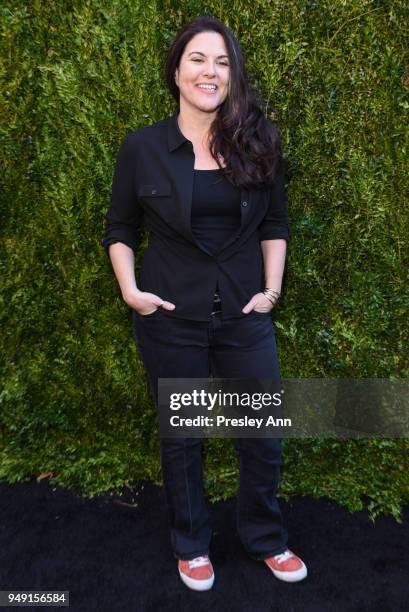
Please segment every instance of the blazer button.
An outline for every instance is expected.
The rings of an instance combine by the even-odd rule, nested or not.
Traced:
[[[243,207],[246,207],[248,203],[246,202],[248,201],[243,201],[242,204]]]

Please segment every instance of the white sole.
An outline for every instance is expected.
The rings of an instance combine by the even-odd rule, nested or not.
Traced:
[[[303,580],[307,575],[307,570],[306,566],[302,560],[302,567],[298,570],[290,572],[281,572],[272,568],[267,564],[267,566],[277,578],[283,581],[288,582],[297,582]]]
[[[202,591],[209,590],[213,586],[214,580],[214,573],[211,578],[207,579],[200,580],[196,580],[187,576],[179,570],[179,573],[182,580],[190,589],[198,591]]]

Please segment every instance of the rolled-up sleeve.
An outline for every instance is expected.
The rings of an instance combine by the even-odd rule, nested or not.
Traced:
[[[143,211],[137,199],[135,183],[135,170],[137,161],[136,154],[136,142],[131,133],[128,133],[121,145],[117,155],[112,185],[111,198],[111,203],[108,211],[104,214],[105,226],[102,244],[109,258],[109,246],[114,243],[119,242],[123,243],[130,247],[136,255],[140,242],[141,227],[143,220]]]
[[[277,173],[272,186],[269,190],[269,206],[266,214],[263,220],[259,226],[259,241],[284,238],[288,243],[290,240],[290,230],[288,220],[288,197],[285,183],[286,167],[286,160],[282,158],[279,165]]]

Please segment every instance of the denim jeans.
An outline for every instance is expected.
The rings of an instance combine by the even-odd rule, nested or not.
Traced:
[[[210,376],[224,378],[278,378],[279,374],[274,325],[269,313],[258,313],[253,311],[241,318],[223,320],[216,306],[209,322],[184,320],[169,316],[160,308],[150,315],[141,315],[133,310],[133,334],[147,373],[152,395],[158,409],[158,378],[206,378]],[[287,547],[288,533],[284,527],[276,494],[280,476],[281,442],[280,438],[233,438],[239,457],[239,487],[236,512],[236,528],[243,547],[252,558],[261,560],[284,551]],[[202,438],[165,439],[160,438],[160,456],[173,553],[177,559],[189,559],[209,553],[212,529],[203,489],[202,454]]]

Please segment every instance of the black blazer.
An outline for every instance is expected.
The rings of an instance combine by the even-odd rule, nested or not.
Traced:
[[[108,245],[119,241],[127,245],[137,253],[140,244],[142,224],[149,230],[148,246],[143,257],[137,285],[140,290],[151,292],[176,305],[174,311],[162,311],[169,316],[209,322],[217,281],[222,304],[222,318],[246,317],[242,309],[252,296],[264,288],[263,260],[260,240],[281,239],[289,240],[287,206],[288,200],[284,182],[284,170],[278,174],[273,187],[261,189],[242,189],[240,202],[241,222],[240,230],[229,238],[215,255],[211,255],[196,242],[191,227],[191,211],[194,163],[195,159],[192,143],[184,137],[177,123],[178,110],[172,116],[127,134],[118,152],[112,186],[111,204],[105,216],[105,231],[102,243],[109,257]]]

